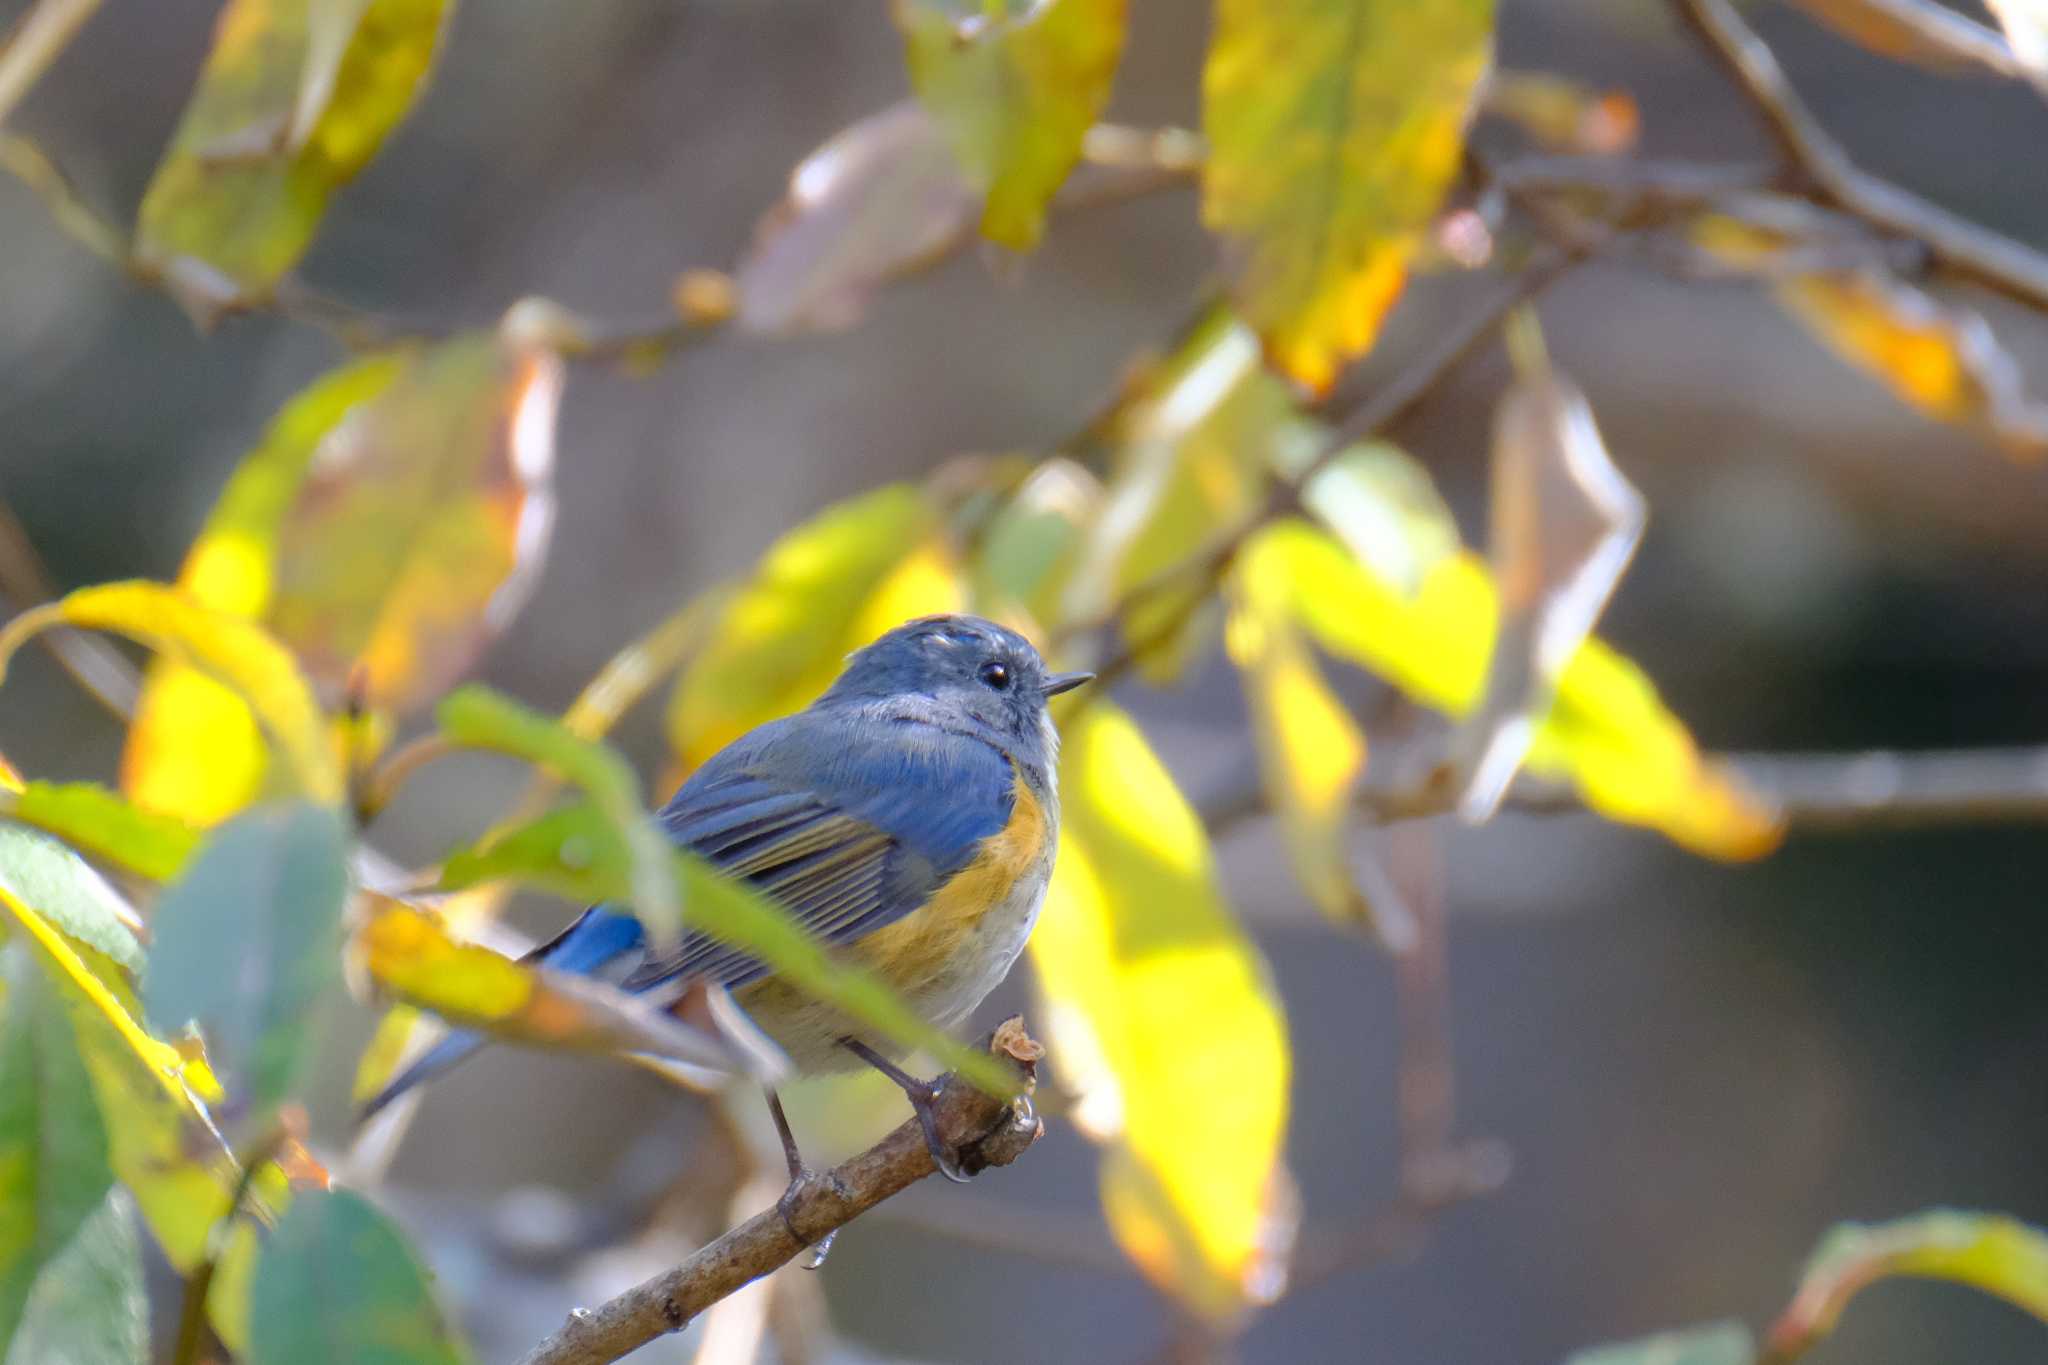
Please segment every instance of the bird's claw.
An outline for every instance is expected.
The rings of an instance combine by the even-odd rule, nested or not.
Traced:
[[[938,1085],[925,1085],[918,1090],[906,1092],[921,1127],[930,1156],[938,1173],[954,1183],[970,1183],[972,1176],[962,1169],[958,1152],[943,1140],[938,1130],[934,1107],[940,1093]]]
[[[799,1166],[792,1172],[789,1184],[777,1201],[776,1210],[786,1230],[798,1244],[812,1247],[812,1255],[804,1262],[807,1269],[818,1269],[824,1264],[839,1229],[834,1229],[813,1244],[811,1239],[798,1229],[796,1222],[799,1204],[805,1192],[815,1185],[827,1183],[829,1178],[805,1166]]]

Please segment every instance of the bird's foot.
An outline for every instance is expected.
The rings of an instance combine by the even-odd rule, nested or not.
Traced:
[[[830,1183],[830,1177],[800,1165],[792,1170],[789,1184],[776,1203],[777,1213],[792,1238],[800,1244],[811,1247],[811,1254],[805,1262],[805,1268],[815,1270],[825,1263],[837,1234],[836,1228],[814,1243],[797,1227],[797,1219],[804,1197],[813,1187]]]
[[[938,1172],[953,1183],[969,1183],[972,1178],[962,1167],[959,1153],[943,1139],[938,1130],[935,1107],[941,1088],[934,1082],[924,1082],[903,1088],[919,1122],[929,1153]]]

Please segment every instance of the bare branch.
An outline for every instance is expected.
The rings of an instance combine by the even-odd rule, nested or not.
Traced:
[[[0,126],[4,122],[41,76],[60,55],[99,6],[102,0],[41,0],[23,16],[0,47]]]
[[[800,1187],[781,1207],[765,1210],[671,1268],[593,1310],[577,1310],[563,1327],[523,1357],[520,1365],[604,1365],[665,1334],[681,1330],[694,1317],[743,1286],[783,1266],[861,1214],[932,1173],[935,1168],[919,1123],[908,1120],[870,1149]],[[1012,1109],[956,1076],[944,1079],[935,1108],[940,1139],[957,1147],[969,1172],[1013,1162],[1044,1131],[1026,1096]],[[1029,1086],[1040,1050],[1014,1018],[997,1028],[987,1044],[992,1052],[1022,1068]]]
[[[2048,258],[1859,168],[1798,97],[1769,46],[1742,20],[1728,0],[1674,0],[1678,13],[1720,67],[1740,86],[1761,115],[1804,192],[1825,206],[1837,208],[1887,232],[1915,239],[1927,250],[1930,266],[2037,309],[2048,309]]]

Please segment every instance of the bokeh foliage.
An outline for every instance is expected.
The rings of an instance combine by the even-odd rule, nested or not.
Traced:
[[[1335,673],[1359,669],[1457,726],[1463,748],[1569,790],[1589,809],[1717,859],[1761,857],[1781,835],[1777,812],[1701,751],[1643,671],[1592,632],[1640,530],[1583,397],[1528,344],[1496,432],[1494,519],[1484,549],[1468,546],[1425,469],[1392,444],[1346,432],[1314,402],[1374,341],[1411,274],[1440,265],[1431,252],[1481,100],[1541,144],[1612,153],[1633,133],[1633,106],[1528,72],[1487,85],[1494,14],[1485,0],[1220,0],[1204,77],[1204,129],[1153,170],[1195,177],[1231,271],[1227,298],[1134,371],[1111,407],[1064,449],[962,462],[828,506],[766,548],[751,572],[689,598],[559,721],[461,681],[518,611],[549,547],[555,416],[569,361],[604,348],[560,309],[525,303],[492,330],[381,340],[304,388],[254,441],[191,546],[177,583],[91,586],[17,617],[0,632],[0,667],[33,634],[58,627],[116,632],[152,650],[117,787],[27,779],[0,765],[0,1359],[129,1362],[150,1356],[137,1219],[196,1293],[223,1347],[250,1362],[467,1359],[404,1233],[361,1195],[336,1188],[300,1140],[298,1108],[323,1006],[347,977],[393,1010],[358,1074],[371,1092],[429,1035],[422,1010],[505,1039],[775,1077],[778,1058],[739,1031],[696,1028],[472,942],[508,886],[632,904],[658,939],[692,925],[740,945],[802,987],[952,1066],[983,1064],[749,894],[666,847],[632,767],[602,739],[623,708],[668,676],[669,776],[689,771],[746,729],[809,703],[851,650],[910,616],[970,609],[1017,625],[1060,661],[1171,687],[1221,656],[1240,674],[1265,797],[1280,816],[1303,893],[1335,922],[1404,952],[1415,931],[1403,907],[1365,889],[1350,840],[1372,740]],[[1101,1207],[1130,1260],[1189,1314],[1224,1327],[1284,1291],[1299,1211],[1285,1161],[1292,1062],[1284,1003],[1222,889],[1204,824],[1127,711],[1085,693],[1062,707],[1064,843],[1031,965],[1073,1124],[1100,1148]],[[848,325],[874,290],[974,229],[1007,249],[1030,249],[1097,131],[1126,41],[1124,0],[976,6],[897,0],[914,104],[863,119],[806,160],[732,278],[677,289],[682,323],[784,333]],[[275,301],[336,194],[367,164],[425,87],[453,6],[433,0],[229,0],[192,99],[142,202],[128,260],[206,318]],[[1783,274],[1778,226],[1702,214],[1687,229],[1698,251],[1761,275],[1816,336],[1923,410],[2037,455],[2044,426],[1981,318],[1941,306],[1868,263]],[[1581,1362],[1786,1360],[1829,1329],[1853,1293],[1888,1274],[1957,1279],[2048,1319],[2048,1243],[2010,1219],[1941,1213],[1831,1237],[1766,1344],[1729,1325],[1584,1354]],[[381,873],[367,825],[419,762],[484,748],[532,766],[529,793],[436,868]],[[1489,813],[1482,772],[1451,764],[1446,777]]]

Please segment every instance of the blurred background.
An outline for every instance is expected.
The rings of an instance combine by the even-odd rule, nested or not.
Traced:
[[[1242,1347],[1248,1361],[1542,1362],[1587,1343],[1725,1315],[1767,1322],[1828,1225],[1954,1204],[2048,1222],[2048,841],[2029,828],[1803,837],[1758,866],[1692,860],[1654,835],[1576,817],[1506,817],[1479,831],[1443,823],[1396,853],[1444,871],[1460,1133],[1504,1141],[1514,1168],[1503,1191],[1448,1211],[1397,1257],[1306,1286],[1257,1319]],[[1593,268],[1551,292],[1542,309],[1555,359],[1587,389],[1618,463],[1650,499],[1652,528],[1604,626],[1709,748],[1757,750],[2028,744],[2048,739],[2048,482],[1965,434],[1931,425],[1812,343],[1750,286],[1679,286],[1624,269]],[[1140,349],[1168,335],[1216,265],[1188,190],[1061,217],[1035,257],[997,270],[971,252],[881,298],[854,332],[768,343],[725,336],[642,378],[579,367],[562,415],[557,540],[535,600],[485,661],[488,682],[557,711],[614,650],[823,505],[963,452],[1041,449],[1075,428]],[[658,320],[678,268],[731,262],[796,161],[834,131],[906,94],[899,42],[881,4],[497,0],[463,7],[430,91],[365,176],[339,198],[301,275],[322,292],[405,319],[483,323],[535,292],[602,318]],[[275,318],[236,319],[202,340],[167,297],[126,283],[62,237],[34,196],[0,179],[0,492],[61,587],[130,576],[169,578],[227,474],[280,404],[342,354],[328,336]],[[486,1360],[512,1359],[563,1316],[661,1265],[668,1248],[638,1236],[651,1208],[703,1156],[703,1105],[625,1067],[498,1049],[431,1092],[379,1198],[417,1234]],[[1136,1275],[1108,1270],[1090,1150],[1059,1126],[1030,1158],[967,1189],[922,1187],[847,1231],[817,1283],[846,1342],[881,1359],[1145,1361],[1168,1348],[1171,1322]],[[1250,822],[1223,844],[1226,879],[1287,1000],[1297,1061],[1291,1157],[1308,1209],[1331,1227],[1394,1193],[1394,981],[1385,958],[1328,930],[1296,890],[1272,829]],[[1825,121],[1870,168],[2024,241],[2048,243],[2038,165],[2048,111],[2023,84],[1940,79],[1879,61],[1775,4],[1752,11]],[[154,0],[105,14],[16,117],[117,218],[131,213],[207,49],[213,4]],[[1738,160],[1767,150],[1750,116],[1653,4],[1504,0],[1500,59],[1632,91],[1647,153]],[[1811,1358],[1820,1364],[2048,1360],[2040,1325],[1967,1290],[1887,1283]],[[0,741],[21,766],[54,776],[110,776],[119,733],[44,657],[32,656],[0,696]],[[1111,116],[1136,124],[1196,121],[1207,5],[1138,0]],[[1246,742],[1235,682],[1221,661],[1182,693],[1119,689],[1197,800],[1238,776]],[[1487,427],[1506,366],[1490,354],[1399,432],[1481,539]],[[502,799],[502,771],[479,761],[430,769],[380,826],[391,854],[428,861],[482,827]],[[1348,392],[1364,393],[1471,296],[1472,280],[1422,281]],[[345,1138],[347,1076],[370,1016],[352,1009],[332,1029],[327,1143]],[[1046,1255],[971,1248],[927,1224],[1027,1223]],[[1992,314],[2023,366],[2048,390],[2048,331],[2038,318]],[[618,733],[651,782],[664,760],[654,705]],[[1021,970],[982,1021],[1029,1004]],[[536,901],[514,918],[539,933],[564,911]],[[687,1343],[663,1342],[634,1359],[688,1359]]]

